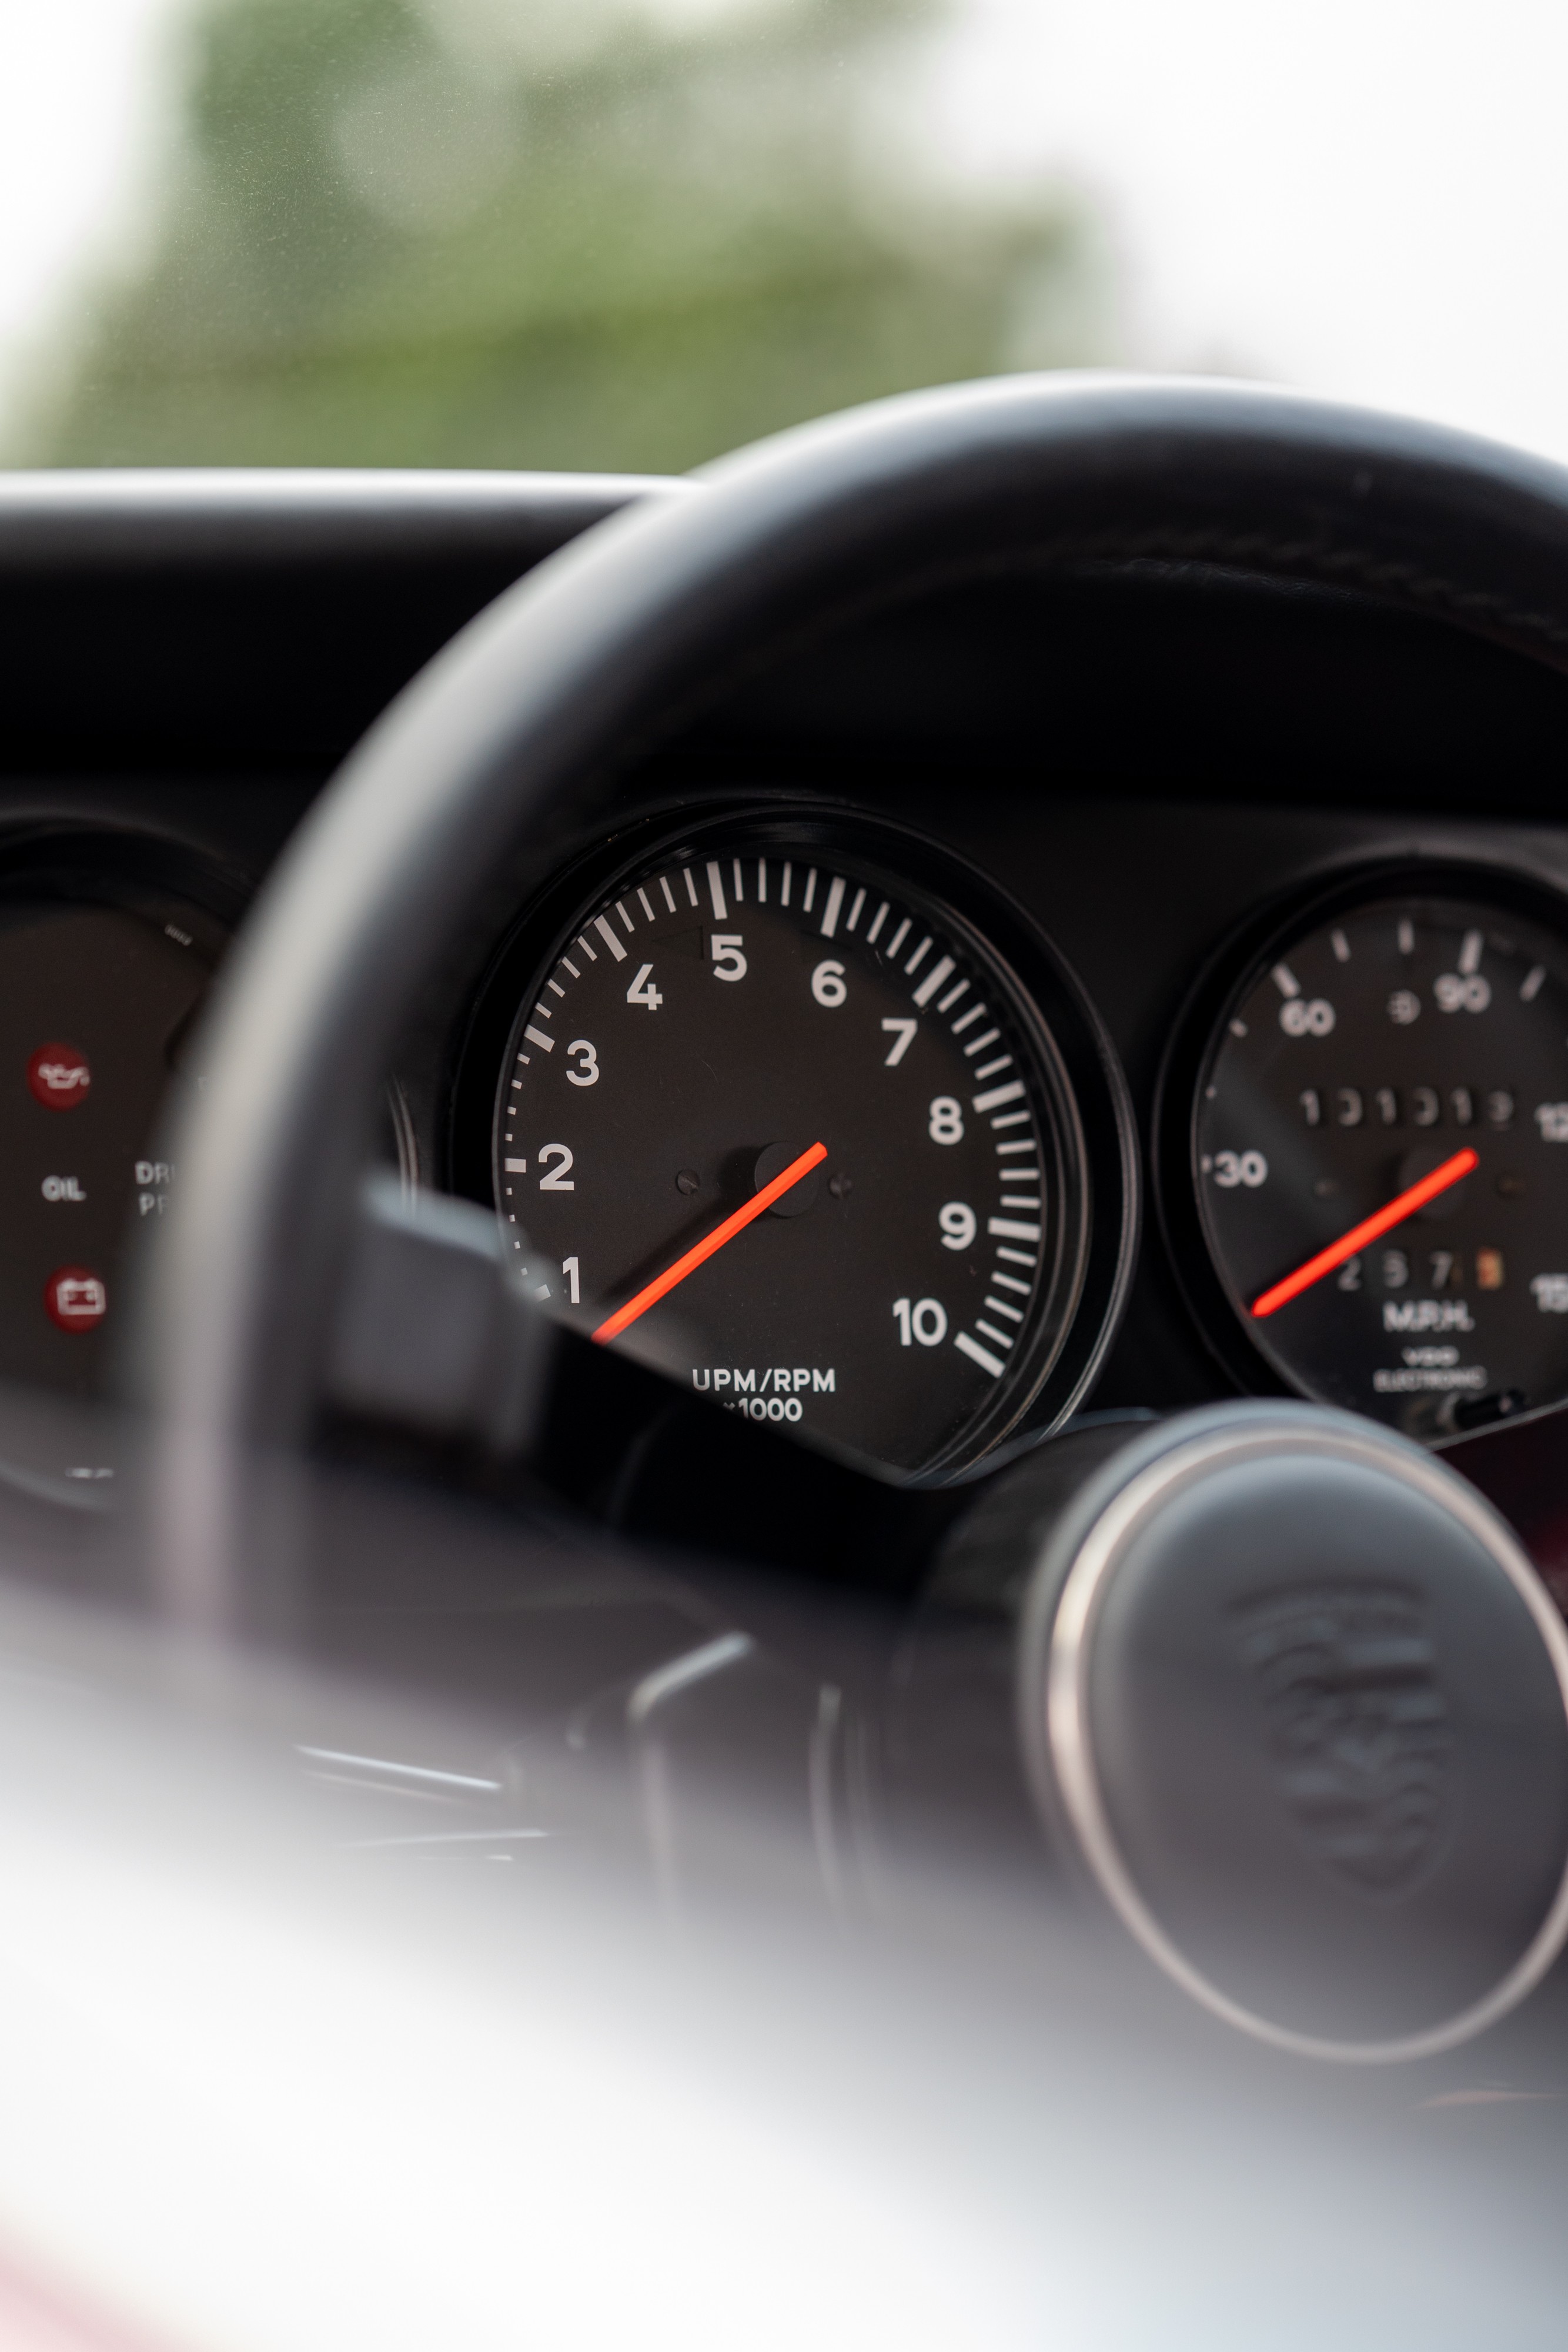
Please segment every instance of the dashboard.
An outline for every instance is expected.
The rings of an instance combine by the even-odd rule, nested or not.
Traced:
[[[529,1289],[552,1313],[747,1417],[802,1427],[903,1478],[960,1477],[1073,1417],[1289,1392],[1349,1407],[1436,1446],[1568,1391],[1568,1265],[1560,1240],[1568,1147],[1568,831],[1553,821],[1568,686],[1552,667],[1355,593],[1284,586],[1219,565],[1131,561],[912,594],[724,687],[691,723],[623,765],[593,826],[534,844],[496,871],[400,1043],[373,1150],[415,1185],[494,1207]],[[0,1375],[68,1398],[103,1394],[138,1232],[178,1194],[165,1138],[205,993],[248,904],[340,755],[425,658],[509,580],[622,502],[691,495],[675,486],[570,478],[19,479],[0,492],[0,606],[16,656],[0,691],[0,931],[10,1207],[0,1258]],[[62,1481],[95,1474],[67,1421],[43,1468]]]

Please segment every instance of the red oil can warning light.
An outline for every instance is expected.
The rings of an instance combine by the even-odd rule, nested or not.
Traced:
[[[74,1046],[55,1041],[41,1045],[29,1058],[26,1073],[29,1089],[37,1101],[52,1110],[69,1110],[86,1099],[91,1082],[90,1067],[84,1055]]]
[[[45,1286],[45,1305],[52,1321],[62,1330],[78,1332],[91,1329],[100,1323],[108,1308],[107,1288],[101,1277],[81,1266],[68,1265],[57,1268],[48,1277]]]

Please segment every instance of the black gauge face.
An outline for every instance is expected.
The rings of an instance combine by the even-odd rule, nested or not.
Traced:
[[[1377,896],[1276,940],[1235,993],[1203,1065],[1192,1127],[1192,1161],[1202,1226],[1225,1290],[1248,1336],[1281,1376],[1296,1389],[1431,1439],[1568,1394],[1568,940],[1542,920],[1458,892]]]
[[[956,1467],[978,1456],[1039,1394],[1071,1321],[1088,1247],[1088,1191],[1073,1097],[1052,1039],[1002,962],[957,914],[873,866],[773,829],[665,856],[626,875],[580,914],[537,977],[517,1016],[500,1087],[494,1134],[496,1201],[536,1295],[599,1338],[646,1355],[698,1391],[748,1416],[821,1433],[902,1473]]]

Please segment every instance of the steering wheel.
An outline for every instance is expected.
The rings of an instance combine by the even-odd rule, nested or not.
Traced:
[[[153,1432],[149,1543],[164,1604],[180,1623],[216,1633],[247,1608],[246,1462],[301,1440],[317,1396],[378,1087],[402,1023],[487,875],[517,842],[565,843],[610,809],[618,773],[738,677],[880,604],[966,580],[1092,562],[1199,563],[1349,591],[1424,614],[1568,669],[1568,478],[1552,467],[1450,432],[1264,390],[1210,383],[1023,377],[892,400],[785,435],[708,468],[680,494],[616,516],[549,560],[474,621],[390,707],[297,834],[233,953],[207,1032],[205,1087],[178,1142],[183,1202],[157,1242],[138,1336]],[[1506,1923],[1471,1980],[1441,1995],[1453,2017],[1484,2010],[1490,1986],[1535,1981],[1568,1932],[1568,1643],[1505,1528],[1443,1511],[1442,1472],[1342,1415],[1281,1405],[1259,1409],[1229,1471],[1272,1429],[1286,1451],[1318,1445],[1312,1475],[1340,1476],[1342,1509],[1399,1523],[1397,1503],[1442,1530],[1440,1583],[1465,1582],[1491,1644],[1486,1672],[1523,1685],[1550,1795],[1529,1816],[1527,1883],[1493,1893]],[[1040,1571],[1025,1647],[1040,1690],[1064,1670],[1041,1654],[1042,1592],[1069,1593],[1091,1533],[1081,1528],[1072,1557]],[[1091,1854],[1116,1792],[1072,1780],[1058,1743],[1054,1787]],[[1152,1905],[1153,1860],[1129,1895],[1127,1846],[1155,1832],[1121,1830],[1101,1880],[1124,1915]],[[1386,2002],[1364,2045],[1392,2048],[1429,2030]],[[1039,1507],[1013,1505],[1010,1542],[1049,1551]],[[1038,1709],[1024,1738],[1037,1782],[1052,1770]],[[1112,1478],[1094,1523],[1155,1464],[1153,1454]],[[1144,1754],[1124,1767],[1148,1796],[1162,1781],[1161,1759]],[[1169,1598],[1168,1579],[1146,1566],[1155,1620]],[[1308,1900],[1294,1879],[1275,1890],[1293,1918]],[[1144,1691],[1148,1658],[1139,1651],[1122,1682]],[[1345,2042],[1330,2021],[1307,2042]]]

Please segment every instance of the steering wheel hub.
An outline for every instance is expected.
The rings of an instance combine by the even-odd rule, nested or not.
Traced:
[[[1128,1443],[1085,1484],[1044,1545],[1023,1614],[1020,1694],[1024,1741],[1038,1794],[1065,1814],[1098,1885],[1150,1955],[1201,2002],[1249,2032],[1317,2055],[1369,2060],[1427,2054],[1483,2030],[1540,1980],[1568,1933],[1568,1636],[1517,1542],[1478,1495],[1439,1462],[1354,1417],[1292,1405],[1230,1405],[1181,1417]]]

